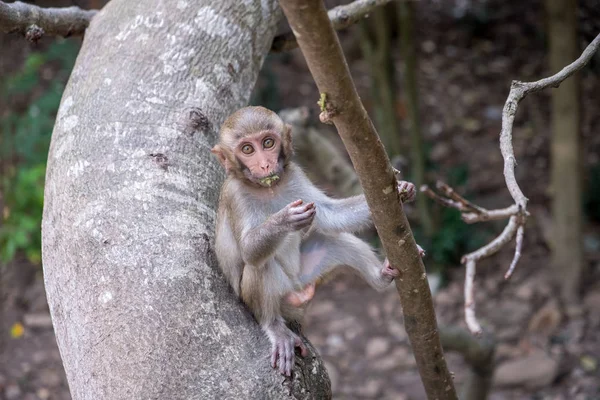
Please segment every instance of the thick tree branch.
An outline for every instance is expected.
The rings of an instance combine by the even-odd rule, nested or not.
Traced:
[[[336,7],[328,11],[328,16],[335,30],[344,29],[356,23],[363,18],[366,18],[375,8],[389,3],[394,0],[356,0],[349,4]],[[299,47],[293,32],[288,32],[283,34],[276,36],[273,41],[271,48],[271,52],[283,52]]]
[[[472,333],[478,334],[482,331],[475,315],[475,306],[473,290],[476,262],[492,255],[516,236],[515,254],[509,268],[504,277],[509,280],[521,255],[526,220],[529,215],[527,208],[528,200],[523,193],[516,180],[515,174],[516,160],[512,144],[512,131],[519,102],[529,94],[550,87],[556,88],[566,79],[584,67],[589,61],[600,46],[600,33],[586,48],[579,58],[554,75],[534,82],[527,82],[513,81],[503,110],[502,125],[500,136],[500,148],[504,162],[504,174],[507,187],[515,203],[507,208],[494,210],[487,210],[475,205],[456,193],[451,187],[441,182],[437,182],[437,189],[441,191],[445,197],[439,195],[425,185],[421,187],[421,191],[442,205],[459,210],[465,222],[470,223],[500,219],[509,218],[509,222],[501,234],[490,243],[473,252],[463,256],[462,263],[466,265],[465,290],[465,320]]]
[[[329,118],[335,125],[347,149],[361,183],[377,229],[390,263],[399,269],[400,275],[395,281],[401,299],[406,330],[413,348],[417,364],[428,398],[433,399],[457,399],[452,378],[448,370],[440,342],[431,295],[424,267],[406,217],[402,209],[395,174],[375,129],[359,98],[336,34],[321,0],[279,0],[284,12],[296,37],[320,92],[324,94],[324,106]]]
[[[21,2],[7,3],[0,1],[0,30],[5,33],[22,33],[29,41],[37,41],[44,35],[56,35],[66,37],[74,35],[83,35],[91,20],[97,12],[97,10],[83,10],[75,6],[60,8],[44,8],[34,5]]]

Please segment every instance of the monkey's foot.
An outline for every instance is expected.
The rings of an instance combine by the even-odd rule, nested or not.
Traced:
[[[382,275],[390,280],[390,281],[399,276],[400,272],[400,271],[390,265],[389,260],[386,258],[383,264],[383,268],[381,271]]]
[[[421,257],[425,256],[426,253],[424,249],[418,244],[417,245],[417,249],[418,247],[419,254]]]
[[[299,336],[294,333],[287,327],[283,321],[275,321],[270,327],[266,328],[267,333],[272,344],[271,361],[271,366],[274,368],[278,368],[279,372],[287,376],[291,376],[291,372],[295,361],[295,348],[298,347],[303,357],[307,355],[307,350]]]
[[[296,291],[288,293],[285,297],[285,302],[294,307],[301,307],[309,301],[314,297],[316,285],[315,283],[310,283],[305,288],[300,291]]]

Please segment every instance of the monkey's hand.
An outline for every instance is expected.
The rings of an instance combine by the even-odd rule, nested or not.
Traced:
[[[416,189],[414,184],[410,182],[406,181],[398,181],[398,189],[400,193],[401,200],[404,204],[406,202],[410,202],[414,200],[416,196]]]
[[[303,357],[307,355],[307,350],[300,337],[290,330],[285,324],[284,320],[277,320],[265,328],[272,345],[271,364],[273,368],[278,368],[279,372],[287,376],[291,376],[291,372],[295,361],[295,348],[298,347]]]
[[[296,200],[286,206],[281,210],[275,214],[276,219],[281,226],[292,231],[299,231],[311,225],[314,219],[316,212],[316,207],[314,203],[304,203],[303,200]]]

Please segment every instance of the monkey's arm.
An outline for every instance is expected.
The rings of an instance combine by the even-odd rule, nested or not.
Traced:
[[[251,229],[249,223],[245,223],[246,226],[241,229],[241,235],[240,246],[243,259],[245,263],[256,266],[264,265],[266,260],[273,256],[288,233],[300,230],[310,225],[314,219],[315,213],[315,209],[313,203],[305,203],[301,200],[296,200],[271,216],[261,224]]]
[[[294,171],[297,175],[296,182],[299,182],[297,188],[300,193],[300,198],[306,201],[314,202],[317,210],[315,218],[315,228],[320,231],[325,233],[330,232],[354,232],[366,229],[372,226],[371,214],[363,194],[343,199],[338,199],[330,198],[316,187],[310,181],[300,169]],[[413,201],[416,191],[413,184],[405,181],[398,181],[398,187],[402,196],[400,201]]]

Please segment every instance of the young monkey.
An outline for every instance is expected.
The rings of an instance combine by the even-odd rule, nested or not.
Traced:
[[[272,343],[271,364],[282,373],[289,376],[293,367],[295,347],[299,347],[302,355],[306,355],[306,350],[300,338],[287,327],[286,320],[301,320],[307,303],[314,295],[316,282],[337,267],[346,266],[356,270],[374,289],[383,290],[400,273],[385,260],[383,266],[370,246],[352,234],[371,225],[370,212],[363,195],[342,199],[330,198],[313,185],[301,170],[291,160],[292,152],[291,127],[285,124],[277,114],[263,107],[245,107],[230,115],[221,127],[219,142],[212,150],[228,173],[221,190],[216,229],[216,253],[220,267],[236,293],[251,310]],[[404,197],[400,201],[412,201],[416,195],[413,183],[401,181],[397,184]]]

